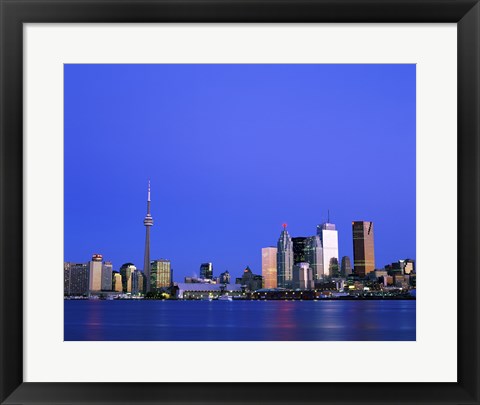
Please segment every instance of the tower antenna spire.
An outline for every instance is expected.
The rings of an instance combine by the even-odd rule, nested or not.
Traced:
[[[327,223],[330,223],[330,213],[328,208],[328,212]]]
[[[151,286],[150,272],[151,268],[150,255],[150,227],[153,226],[153,219],[151,215],[150,208],[151,201],[150,180],[148,182],[147,207],[147,213],[144,220],[144,224],[146,228],[145,248],[144,261],[144,273],[146,280],[146,287],[145,292],[150,292]]]

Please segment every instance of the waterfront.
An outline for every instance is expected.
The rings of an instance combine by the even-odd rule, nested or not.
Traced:
[[[69,341],[411,341],[416,339],[416,301],[395,300],[361,301],[240,301],[232,302],[210,301],[80,300],[64,300],[64,340]]]

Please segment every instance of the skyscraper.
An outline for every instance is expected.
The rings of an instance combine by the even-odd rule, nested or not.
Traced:
[[[113,267],[111,262],[106,261],[103,263],[102,270],[102,274],[101,289],[105,291],[109,291],[112,290],[112,275]]]
[[[91,261],[89,263],[89,291],[101,291],[102,287],[102,266],[103,268],[102,259],[103,258],[101,254],[94,254]]]
[[[373,222],[365,221],[354,221],[352,224],[353,241],[354,263],[354,272],[360,277],[364,277],[371,271],[375,270],[374,243],[374,233]]]
[[[312,269],[314,281],[322,280],[324,276],[323,257],[323,248],[321,238],[319,235],[308,237],[306,245],[306,262],[310,263],[310,268]]]
[[[346,277],[352,273],[352,269],[351,264],[350,257],[346,256],[343,256],[341,262],[341,275],[342,277]]]
[[[143,293],[144,291],[144,277],[143,272],[137,269],[138,270],[133,271],[131,276],[132,280],[132,294],[136,294]]]
[[[292,239],[286,229],[287,224],[283,224],[283,230],[278,241],[277,246],[277,286],[283,288],[291,288],[292,282],[293,258],[293,246]]]
[[[213,278],[213,265],[210,261],[209,263],[202,263],[200,267],[200,278],[212,280]]]
[[[120,273],[122,282],[123,292],[126,293],[131,293],[132,291],[132,274],[136,269],[136,268],[133,263],[124,263],[120,268]]]
[[[144,219],[144,224],[146,228],[145,250],[144,259],[144,272],[146,280],[146,292],[150,292],[150,282],[151,278],[150,273],[150,227],[153,226],[153,219],[151,215],[150,208],[150,203],[151,199],[150,194],[150,180],[148,183],[147,206],[147,213]]]
[[[64,262],[64,294],[68,296],[82,296],[88,294],[89,286],[89,263],[80,263]]]
[[[264,282],[264,288],[277,288],[277,248],[273,247],[266,247],[262,249],[262,274]]]
[[[171,265],[170,260],[163,259],[159,259],[151,262],[151,278],[150,282],[151,286],[151,291],[157,291],[158,289],[170,287],[172,282],[172,278]]]
[[[293,249],[294,260],[294,264],[306,262],[306,250],[307,238],[305,237],[292,237]]]
[[[119,272],[115,271],[113,271],[112,274],[112,290],[117,292],[121,292],[123,291],[122,278],[121,274]]]
[[[336,229],[335,224],[330,223],[329,220],[327,222],[317,226],[317,235],[319,235],[321,239],[323,248],[323,268],[325,276],[333,276],[332,272],[335,270],[335,265],[338,270],[338,233]]]

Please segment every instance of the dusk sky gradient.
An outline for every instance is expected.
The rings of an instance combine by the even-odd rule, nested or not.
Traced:
[[[233,278],[239,277],[247,264],[256,274],[261,274],[261,247],[275,246],[285,221],[292,236],[315,235],[317,225],[327,220],[327,209],[339,232],[339,256],[353,256],[351,221],[358,220],[374,221],[376,268],[403,258],[416,258],[416,92],[415,65],[70,65],[64,67],[65,79],[65,261],[88,262],[93,253],[101,253],[117,271],[124,262],[133,262],[139,269],[143,268],[147,182],[151,179],[152,197],[151,259],[171,259],[175,282],[198,273],[201,262],[213,262],[215,276],[228,269]]]

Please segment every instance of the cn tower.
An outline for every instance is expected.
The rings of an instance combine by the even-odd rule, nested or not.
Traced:
[[[150,292],[151,287],[150,272],[150,227],[153,226],[153,219],[150,212],[150,204],[151,200],[150,193],[150,180],[148,183],[147,206],[147,213],[144,220],[144,224],[146,228],[145,250],[144,259],[144,273],[146,281],[145,285],[146,287],[146,292]]]

